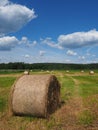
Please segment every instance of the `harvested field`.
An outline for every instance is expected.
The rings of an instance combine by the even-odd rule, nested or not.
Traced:
[[[9,111],[9,101],[8,101],[12,84],[13,84],[16,79],[18,74],[14,75],[14,77],[11,75],[0,75],[0,130],[98,130],[98,71],[93,75],[88,75],[90,74],[86,71],[85,70],[83,74],[79,71],[74,71],[67,73],[63,71],[54,71],[53,74],[55,74],[57,77],[61,85],[61,105],[59,109],[54,112],[48,119],[39,118],[28,116],[22,116],[24,117],[16,116],[12,116]],[[42,74],[44,75],[46,72],[43,71]],[[37,72],[37,74],[41,74],[41,72]]]

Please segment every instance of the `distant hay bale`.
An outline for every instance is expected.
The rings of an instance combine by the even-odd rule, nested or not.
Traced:
[[[92,71],[89,71],[89,74],[92,75],[94,74],[94,71],[90,70]]]
[[[66,70],[67,73],[69,73],[69,70]]]
[[[18,79],[14,85],[12,89],[11,100],[11,110],[14,115],[26,115],[40,117],[47,117],[57,109],[59,105],[60,101],[60,85],[57,79],[54,75],[24,75]]]
[[[48,70],[45,72],[49,73],[51,71]]]
[[[29,75],[29,71],[24,71],[24,75]]]
[[[84,73],[84,70],[81,70],[81,73]]]

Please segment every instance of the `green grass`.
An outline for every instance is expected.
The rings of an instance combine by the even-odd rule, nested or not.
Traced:
[[[5,98],[2,98],[1,96],[0,101],[0,112],[3,112],[6,106],[6,102],[7,103]]]
[[[71,80],[73,79],[71,79],[67,76],[63,76],[65,77],[58,77],[59,82],[60,80],[61,88],[61,100],[65,100],[63,101],[67,100],[72,97],[74,89],[74,82]]]
[[[73,76],[73,78],[74,78],[78,81],[79,85],[79,90],[80,88],[79,95],[83,98],[83,102],[84,108],[87,110],[84,110],[81,112],[80,113],[78,116],[79,116],[78,121],[81,125],[85,125],[88,126],[92,125],[94,121],[98,120],[98,76],[96,75],[91,76],[89,75],[84,76],[86,75],[82,76]]]
[[[4,88],[11,87],[11,86],[16,79],[16,77],[0,77],[0,88]]]
[[[0,77],[0,112],[6,111],[4,110],[7,109],[8,104],[8,100],[10,91],[10,89],[12,85],[16,79],[15,77]]]
[[[74,76],[75,79],[79,80],[80,84],[79,86],[81,90],[80,93],[81,96],[86,97],[96,94],[98,94],[98,76]]]
[[[66,75],[66,70],[64,71],[54,71],[53,74],[55,74],[60,82],[61,86],[61,100],[65,102],[64,106],[66,106],[68,103],[70,99],[74,98],[75,94],[74,92],[76,88],[75,87],[75,83],[73,79],[77,80],[78,82],[78,87],[79,91],[77,91],[79,95],[79,96],[83,98],[83,107],[86,109],[84,109],[79,113],[77,119],[78,121],[77,125],[84,126],[91,126],[94,122],[98,120],[98,78],[98,74],[90,76],[87,72],[82,74],[77,70],[78,71],[74,71],[74,70],[68,73],[68,75]],[[63,126],[67,124],[66,119],[66,110],[62,109],[65,111],[63,112],[61,108],[58,111],[62,114],[61,117],[58,113],[58,115],[54,114],[50,116],[50,118],[46,120],[46,119],[37,118],[29,117],[8,116],[8,104],[9,96],[12,84],[13,84],[16,79],[15,74],[13,78],[9,73],[9,76],[5,75],[7,74],[6,72],[4,77],[3,78],[1,74],[0,81],[0,118],[3,117],[0,120],[2,122],[6,122],[6,125],[4,125],[4,129],[2,126],[0,130],[2,129],[6,130],[7,129],[14,130],[12,129],[19,130],[28,130],[30,127],[30,130],[57,130],[62,130],[67,129]],[[31,72],[31,74],[40,74],[42,73],[37,71],[38,72]],[[45,71],[41,74],[45,74],[47,72]],[[68,124],[70,121],[69,119]],[[80,74],[78,75],[75,74]],[[62,73],[62,77],[61,75]],[[69,128],[68,130],[70,130]],[[97,73],[97,70],[96,71]]]

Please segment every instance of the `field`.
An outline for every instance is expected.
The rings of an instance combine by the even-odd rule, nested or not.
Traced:
[[[22,72],[18,73],[14,72],[7,73],[3,72],[0,75],[0,130],[98,130],[98,70],[96,70],[94,75],[89,75],[89,71],[80,72],[80,70],[74,71],[75,70],[67,72],[65,71],[53,71],[49,72],[47,71],[31,72],[31,74],[41,74],[50,73],[56,75],[61,85],[61,104],[60,108],[47,119],[31,117],[26,117],[13,116],[10,114],[9,107],[9,98],[12,85],[17,78],[21,75],[22,75]]]

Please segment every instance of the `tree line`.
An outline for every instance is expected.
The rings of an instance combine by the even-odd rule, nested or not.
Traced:
[[[75,70],[80,69],[80,70],[89,69],[94,69],[92,70],[97,69],[98,69],[98,63],[90,64],[73,64],[59,63],[34,63],[32,64],[20,62],[16,62],[14,63],[0,63],[0,70],[6,70],[10,69],[15,70],[73,70],[71,69]]]

